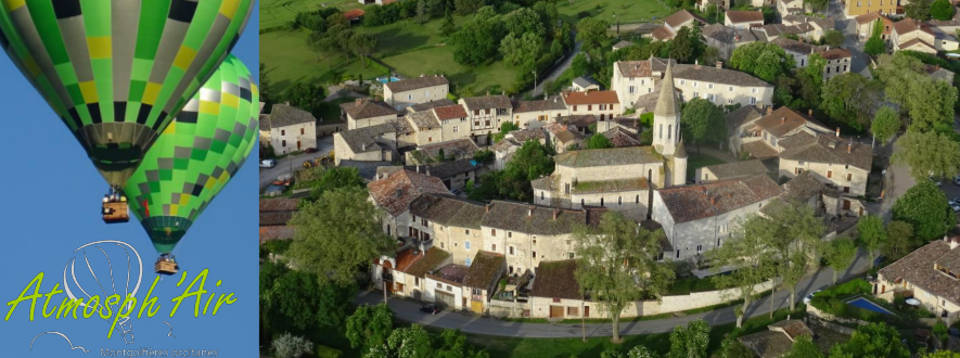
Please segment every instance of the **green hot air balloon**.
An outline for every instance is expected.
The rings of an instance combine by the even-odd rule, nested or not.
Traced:
[[[248,68],[237,58],[229,56],[160,136],[145,156],[142,163],[126,184],[125,191],[130,199],[130,206],[147,232],[155,248],[162,256],[157,265],[158,272],[175,273],[175,264],[169,254],[199,215],[242,165],[255,144],[258,131],[259,95]],[[161,264],[171,265],[169,270],[160,270]]]
[[[112,188],[121,189],[152,143],[228,54],[240,35],[253,9],[253,0],[53,0],[3,0],[0,6],[0,45],[74,135]]]

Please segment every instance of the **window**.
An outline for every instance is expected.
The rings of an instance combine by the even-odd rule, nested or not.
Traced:
[[[721,239],[719,238],[718,237],[716,247],[720,247],[721,245]]]
[[[757,101],[756,97],[751,97],[750,102],[751,105],[755,105]]]
[[[752,88],[752,93],[756,93],[757,92],[757,88]]]
[[[453,126],[452,128],[452,132],[457,133],[458,131],[458,126]]]
[[[507,236],[508,238],[512,238],[512,232],[509,232],[508,230],[508,234]]]
[[[662,139],[662,125],[661,123],[658,127],[658,139]]]
[[[536,259],[537,256],[536,251],[532,251],[532,258]]]
[[[698,82],[694,81],[693,80],[693,84],[692,82],[694,88],[698,87]]]
[[[798,167],[796,168],[795,169],[795,174],[797,174],[798,175],[802,173],[802,169]]]
[[[673,130],[672,128],[672,124],[668,125],[668,134],[667,138],[668,140],[671,139],[671,135]]]
[[[827,174],[827,178],[832,178],[832,171],[830,171],[828,170]]]
[[[425,228],[428,224],[428,223],[426,219],[425,218],[421,218],[421,223]]]
[[[604,205],[604,199],[602,196],[600,199],[600,206],[603,207]]]
[[[281,134],[282,136],[285,135],[285,130],[281,130]]]
[[[286,140],[282,140],[281,145],[283,147],[287,146],[286,145]]]
[[[471,245],[470,242],[471,241],[465,241],[465,245],[464,248],[468,250],[469,250]]]
[[[484,114],[487,115],[491,114],[490,113],[490,109],[488,108],[484,110]]]
[[[514,255],[515,253],[514,248],[515,247],[512,246],[508,247],[508,251],[510,255]]]
[[[573,252],[569,252],[567,256],[568,256],[569,259],[574,259],[575,256]]]
[[[428,137],[428,142],[432,142],[432,137]]]
[[[417,277],[415,277],[415,285],[418,286],[419,286],[419,278]]]
[[[847,175],[847,179],[848,183],[850,181],[852,181],[852,174],[848,173]]]
[[[465,262],[464,260],[466,266],[470,266],[472,261],[471,258],[467,257],[469,258],[465,258]]]
[[[639,204],[639,195],[636,195],[635,199],[635,203]]]
[[[676,258],[679,258],[680,256],[680,251],[678,248],[676,251]]]
[[[543,200],[544,200],[544,191],[541,191],[540,194],[540,199]]]
[[[496,244],[491,244],[491,251],[496,251]]]
[[[702,252],[702,245],[697,245],[697,254],[701,254]]]
[[[579,316],[579,308],[577,307],[567,307],[567,315],[570,316]]]
[[[573,106],[573,111],[577,111],[578,110],[578,106],[576,105]]]
[[[491,229],[491,234],[492,236],[496,236],[496,229]]]
[[[443,285],[439,282],[436,283],[436,288],[438,289],[442,289]]]
[[[714,86],[711,82],[709,85],[708,83],[708,88],[711,89],[713,89]]]
[[[622,197],[620,196],[618,196],[618,205],[622,205]]]
[[[592,104],[588,104],[588,111],[591,111],[592,109]]]
[[[685,85],[685,80],[681,80],[680,83],[681,85]]]
[[[305,128],[301,128],[300,130],[300,134],[303,135],[305,134]]]
[[[635,86],[629,86],[629,88],[628,92],[632,94],[633,93],[635,93]]]
[[[699,98],[699,92],[695,92],[697,91],[693,92],[693,98]]]
[[[729,86],[728,89],[730,92],[733,92],[734,88],[733,86]]]
[[[412,100],[412,94],[408,94],[408,100]]]
[[[470,234],[470,230],[469,229],[465,229],[465,234],[468,235]]]

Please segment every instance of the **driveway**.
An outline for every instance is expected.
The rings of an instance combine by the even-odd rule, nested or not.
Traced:
[[[291,174],[297,169],[302,168],[303,162],[309,160],[313,160],[328,155],[333,149],[333,136],[325,136],[317,139],[317,152],[313,153],[302,153],[294,155],[289,155],[277,160],[277,165],[272,168],[260,168],[260,189],[262,190],[279,176],[287,174]]]
[[[537,81],[536,86],[531,90],[530,95],[535,98],[541,96],[544,89],[542,84],[556,80],[571,64],[574,57],[580,52],[582,43],[580,42],[575,42],[575,47],[572,52],[568,54],[561,64],[555,67],[551,73],[544,78],[538,78]],[[576,36],[575,32],[572,36]]]
[[[580,324],[563,324],[515,322],[451,311],[444,311],[436,315],[426,314],[419,311],[420,303],[408,300],[393,298],[388,304],[397,319],[426,326],[450,329],[458,329],[466,333],[484,335],[535,338],[567,338],[580,337],[582,333]],[[621,322],[621,335],[632,335],[669,332],[676,327],[698,319],[704,319],[709,325],[720,325],[736,322],[733,306],[706,312],[685,316],[643,321]],[[815,290],[827,287],[832,284],[832,269],[823,268],[808,276],[798,284],[797,303],[801,301],[802,297]],[[749,318],[768,314],[770,309],[770,300],[772,299],[776,309],[788,308],[789,292],[780,289],[775,295],[767,297],[750,305],[747,311]],[[841,280],[856,277],[869,269],[869,260],[861,250],[852,266],[841,275]],[[586,325],[586,335],[593,337],[612,335],[611,323],[591,323]],[[377,304],[383,301],[382,291],[368,291],[357,297],[357,303],[366,304]]]

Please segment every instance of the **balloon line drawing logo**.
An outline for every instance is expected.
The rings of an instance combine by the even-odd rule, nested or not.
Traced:
[[[70,339],[63,333],[56,331],[45,331],[35,336],[31,341],[30,346],[30,350],[32,350],[34,345],[38,339],[42,336],[47,335],[55,335],[60,337],[65,340],[69,347],[71,351],[74,350],[78,350],[84,354],[89,353],[89,350],[82,346],[77,345],[73,345]]]

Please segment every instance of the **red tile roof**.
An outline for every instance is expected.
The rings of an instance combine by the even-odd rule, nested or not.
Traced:
[[[444,121],[442,120],[458,119],[467,117],[467,114],[462,105],[458,104],[454,105],[438,107],[434,108],[435,115],[439,120]]]
[[[371,196],[378,206],[382,208],[395,217],[409,209],[409,204],[422,194],[427,193],[448,193],[448,191],[440,178],[433,177],[407,170],[401,170],[393,173],[385,178],[371,182],[367,185]]]
[[[352,21],[358,19],[364,15],[365,11],[361,9],[355,9],[344,12],[343,15],[344,17]]]
[[[728,212],[775,197],[781,194],[782,190],[772,179],[765,175],[725,180],[702,184],[673,187],[660,189],[656,192],[661,198],[675,223],[679,223],[697,220],[722,214]]]
[[[605,91],[575,92],[569,92],[564,94],[564,102],[569,105],[603,104],[614,104],[619,103],[616,91],[609,90]]]
[[[731,22],[736,23],[763,21],[763,15],[761,11],[753,11],[731,10],[727,10],[726,13],[726,17],[730,19]]]

